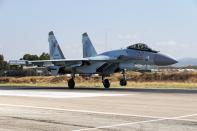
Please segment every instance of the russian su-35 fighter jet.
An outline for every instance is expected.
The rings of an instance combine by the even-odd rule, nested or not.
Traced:
[[[75,87],[75,74],[86,75],[99,74],[102,78],[102,83],[105,88],[110,88],[110,81],[106,77],[113,73],[117,72],[121,72],[123,74],[120,80],[120,86],[127,86],[127,81],[125,75],[125,71],[132,70],[132,68],[135,64],[148,65],[153,65],[164,66],[171,65],[177,63],[177,61],[150,48],[145,44],[139,43],[129,46],[124,49],[113,50],[98,54],[97,53],[87,33],[82,34],[83,54],[83,58],[77,59],[65,59],[65,58],[55,37],[53,32],[51,31],[49,34],[48,38],[50,50],[50,60],[27,61],[25,62],[29,65],[45,66],[47,69],[55,74],[71,74],[71,79],[68,80],[68,86],[71,90]]]

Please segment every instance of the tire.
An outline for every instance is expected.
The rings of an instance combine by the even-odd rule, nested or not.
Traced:
[[[106,89],[110,87],[110,83],[108,79],[104,79],[103,81],[103,85]]]
[[[73,78],[72,77],[69,81],[68,79],[68,88],[70,89],[74,89],[75,87],[75,82]]]
[[[120,82],[121,87],[122,86],[126,86],[127,84],[127,80],[125,79],[121,79]]]

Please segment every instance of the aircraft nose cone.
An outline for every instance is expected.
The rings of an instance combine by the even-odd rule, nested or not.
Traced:
[[[164,66],[171,65],[177,63],[177,61],[169,57],[162,54],[156,54],[154,60],[155,64],[160,66]]]

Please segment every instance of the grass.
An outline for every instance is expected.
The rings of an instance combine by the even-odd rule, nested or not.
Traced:
[[[118,88],[171,88],[192,89],[197,89],[197,73],[193,72],[186,72],[180,73],[174,72],[170,72],[164,73],[166,72],[156,73],[142,73],[128,72],[127,75],[128,83],[126,87],[120,87],[119,82],[119,78],[122,76],[119,74],[115,74],[109,78],[111,82],[111,87]],[[53,87],[67,87],[67,80],[70,78],[63,76],[30,76],[28,77],[0,77],[0,86],[35,86],[40,87],[44,86]],[[100,77],[91,77],[91,79],[86,80],[79,76],[76,76],[76,87],[92,87],[103,88],[102,82]]]
[[[111,87],[118,88],[172,88],[189,89],[197,89],[197,83],[193,83],[179,82],[128,82],[127,86],[125,87],[120,87],[119,82],[112,82],[111,85]],[[1,83],[0,86],[30,86],[45,87],[43,86],[52,87],[67,87],[67,83],[66,82],[64,83],[60,82],[62,83]],[[88,82],[82,82],[76,83],[76,87],[90,87],[103,88],[103,86],[101,82],[91,82],[93,83],[86,81]]]

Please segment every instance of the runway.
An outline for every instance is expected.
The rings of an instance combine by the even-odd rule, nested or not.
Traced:
[[[112,89],[83,88],[71,90],[59,87],[0,87],[0,131],[32,131],[36,130],[41,131],[87,131],[100,131],[104,130],[115,131],[165,131],[169,130],[178,131],[197,131],[197,90],[164,89]]]

